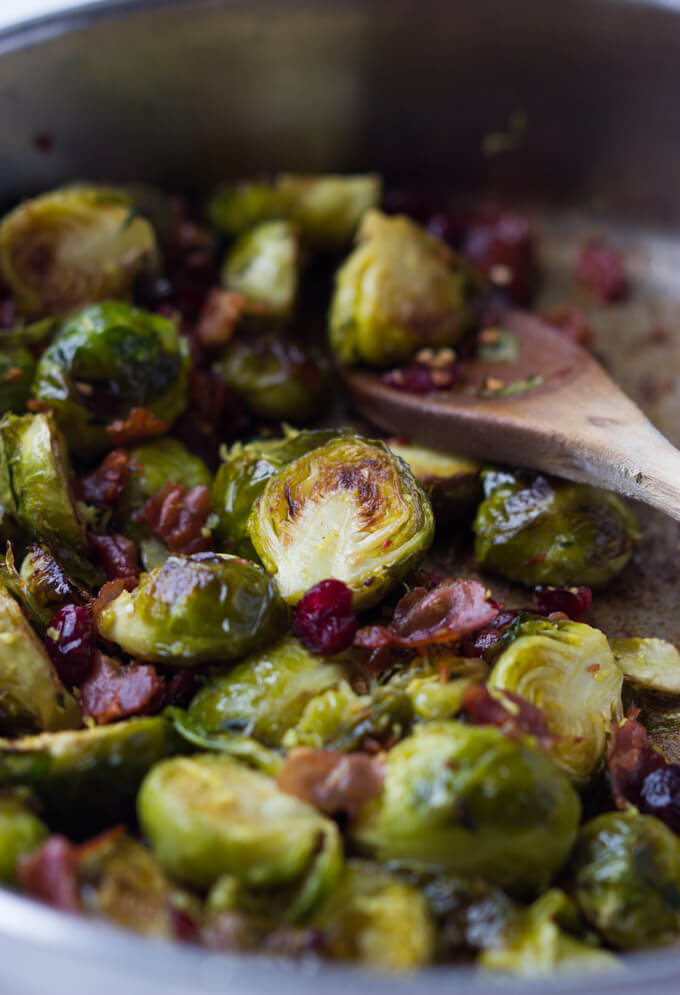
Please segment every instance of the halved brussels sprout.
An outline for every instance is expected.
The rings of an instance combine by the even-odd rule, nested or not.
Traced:
[[[65,831],[79,839],[129,817],[139,785],[149,768],[162,758],[187,749],[170,722],[160,716],[138,718],[74,731],[48,732],[15,740],[0,740],[0,787],[31,786],[44,807],[51,828]]]
[[[156,240],[150,223],[133,212],[130,199],[123,192],[90,187],[71,187],[50,192],[22,203],[4,217],[0,225],[0,272],[10,288],[19,311],[29,317],[64,313],[104,297],[126,297],[142,270],[155,267],[157,260]]]
[[[141,826],[163,868],[177,879],[201,888],[207,888],[223,874],[231,874],[246,885],[259,888],[301,883],[301,889],[288,913],[292,920],[306,915],[334,883],[342,867],[342,847],[337,827],[310,806],[279,790],[273,780],[227,756],[205,754],[187,758],[173,758],[157,765],[145,778],[138,796],[138,813]]]
[[[329,577],[344,581],[352,589],[354,608],[360,610],[374,604],[411,569],[433,540],[434,521],[429,501],[406,465],[382,443],[345,435],[295,460],[268,481],[247,522],[250,538],[265,567],[273,575],[285,600],[295,604],[311,586]]]
[[[176,730],[183,739],[200,750],[225,754],[252,766],[266,774],[276,777],[284,763],[283,754],[274,749],[269,749],[258,740],[244,732],[208,728],[198,719],[185,710],[177,707],[171,707],[164,710],[164,715],[172,720]]]
[[[132,591],[124,591],[97,612],[97,623],[100,634],[134,656],[177,666],[189,666],[199,663],[237,659],[273,641],[286,628],[288,613],[274,585],[261,568],[242,559],[226,554],[198,553],[190,556],[172,555],[161,566],[141,575],[138,586]]]
[[[264,336],[256,338],[235,337],[226,345],[213,369],[228,388],[241,397],[249,410],[258,417],[279,421],[283,419],[299,423],[311,417],[317,412],[322,402],[326,380],[321,364],[299,345],[277,337]]]
[[[263,305],[263,315],[265,319],[284,322],[291,318],[294,308],[297,294],[300,264],[300,249],[295,225],[283,220],[260,223],[242,235],[230,249],[224,261],[221,272],[221,283],[226,289],[239,292],[248,300]]]
[[[663,823],[655,817],[630,811],[604,813],[582,826],[567,871],[572,892],[583,914],[608,944],[620,949],[659,946],[676,942],[680,933],[680,839]]]
[[[612,723],[623,718],[621,694],[623,678],[603,633],[584,623],[536,619],[522,623],[517,630],[516,637],[498,658],[488,681],[489,686],[513,692],[541,709],[556,740],[553,749],[554,758],[566,772],[578,782],[585,782],[603,761],[608,733]]]
[[[609,641],[616,662],[628,682],[634,686],[666,694],[680,694],[680,654],[674,645],[664,640],[656,638],[616,638]]]
[[[62,684],[42,644],[26,619],[20,607],[4,586],[0,584],[0,727],[6,733],[76,728],[81,724],[80,711],[76,702]]]
[[[580,815],[580,800],[569,782],[550,757],[525,744],[508,739],[498,729],[452,722],[429,722],[414,728],[413,734],[391,749],[385,758],[385,782],[382,797],[366,804],[350,829],[353,840],[367,852],[398,866],[420,870],[478,875],[490,882],[522,892],[544,888],[564,862],[575,838]]]
[[[310,698],[342,681],[346,672],[341,662],[311,654],[294,637],[286,636],[264,650],[252,654],[227,672],[213,675],[208,683],[197,692],[190,705],[189,715],[207,730],[217,730],[246,732],[268,745],[280,746],[285,733],[299,720]]]
[[[18,574],[13,570],[13,557],[9,550],[4,567],[0,568],[0,578],[4,579],[11,592],[28,612],[31,618],[41,631],[47,626],[57,611],[66,604],[79,603],[84,604],[90,595],[70,578],[46,546],[30,546]]]
[[[11,794],[0,798],[0,883],[11,885],[17,884],[17,860],[33,852],[48,835],[48,828],[26,804],[18,797]]]
[[[419,348],[454,346],[470,327],[474,317],[474,304],[482,289],[482,280],[443,243],[405,216],[389,216],[371,209],[363,218],[354,250],[337,272],[330,312],[330,345],[339,361],[348,364],[365,363],[372,366],[385,367],[407,361]]]
[[[0,353],[0,415],[10,411],[19,414],[24,412],[26,403],[30,396],[31,386],[35,371],[36,363],[31,353],[26,348],[18,348],[7,352]]]
[[[282,439],[266,440],[256,440],[244,446],[241,442],[234,443],[225,455],[224,460],[216,475],[212,493],[214,512],[218,519],[213,531],[215,538],[224,543],[233,545],[236,550],[243,550],[244,555],[255,554],[248,535],[247,526],[248,519],[256,500],[262,492],[268,479],[293,460],[313,449],[325,444],[339,434],[337,430],[296,431]]]
[[[250,181],[224,185],[217,190],[208,203],[207,212],[211,225],[227,235],[238,235],[259,222],[276,219],[286,219],[295,222],[304,240],[314,247],[325,249],[341,248],[349,243],[364,213],[379,204],[381,193],[381,181],[377,175],[320,175],[280,174],[273,183]]]
[[[390,439],[388,443],[390,450],[406,462],[430,499],[437,524],[445,524],[458,521],[470,515],[480,500],[482,492],[480,474],[481,465],[473,461],[412,444]]]
[[[614,494],[595,488],[519,471],[486,471],[483,475],[486,498],[480,505],[474,522],[476,559],[479,565],[512,580],[531,586],[542,584],[559,586],[582,585],[599,588],[609,582],[627,564],[640,533],[637,521],[632,511]]]
[[[371,694],[357,695],[346,680],[337,685],[317,694],[308,701],[297,723],[284,736],[283,745],[288,749],[298,746],[305,746],[316,749],[327,748],[338,751],[349,751],[360,748],[363,740],[395,742],[403,737],[410,728],[414,715],[410,697],[404,692],[391,687],[378,688]]]
[[[593,973],[611,970],[620,967],[618,960],[609,952],[596,948],[571,935],[560,928],[559,917],[569,900],[565,894],[557,889],[551,889],[534,902],[526,911],[521,922],[511,933],[507,945],[486,950],[480,956],[478,964],[487,969],[506,972],[531,978],[552,976],[555,972],[564,973]]]
[[[335,959],[356,961],[378,969],[407,971],[431,963],[435,947],[435,927],[425,896],[414,886],[365,861],[351,860],[346,865],[339,879],[313,918],[313,923],[323,931],[329,955]]]
[[[110,448],[111,440],[105,426],[117,419],[125,420],[134,407],[144,407],[170,426],[182,412],[187,400],[188,347],[186,340],[179,337],[174,323],[168,319],[118,301],[104,301],[88,307],[64,321],[56,337],[40,358],[33,386],[33,396],[52,409],[74,452],[92,455]]]

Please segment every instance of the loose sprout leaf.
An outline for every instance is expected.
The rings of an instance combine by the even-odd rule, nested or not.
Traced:
[[[671,695],[680,694],[680,652],[670,643],[658,638],[618,638],[609,640],[616,662],[628,682],[634,686]]]
[[[179,708],[168,708],[164,714],[171,719],[177,731],[187,742],[201,750],[219,753],[223,753],[245,762],[271,776],[276,776],[284,762],[283,757],[274,751],[267,748],[250,736],[237,732],[230,732],[226,730],[206,730],[204,726],[190,714]]]

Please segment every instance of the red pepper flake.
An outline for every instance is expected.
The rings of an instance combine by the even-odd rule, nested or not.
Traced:
[[[586,671],[592,673],[597,673],[600,669],[600,664],[595,663],[586,667]]]
[[[209,488],[204,485],[198,485],[189,489],[168,481],[163,488],[150,498],[140,510],[133,515],[134,521],[146,523],[156,534],[160,536],[172,551],[187,554],[209,551],[213,546],[213,536],[206,532],[205,522],[212,509],[212,501]]]
[[[621,253],[601,238],[593,237],[582,246],[576,265],[576,276],[583,283],[605,304],[626,298],[629,292],[629,282],[624,269]]]
[[[106,429],[113,445],[118,446],[130,445],[151,437],[166,434],[169,426],[150,411],[142,407],[134,407],[129,413],[125,420],[118,419],[109,424]]]

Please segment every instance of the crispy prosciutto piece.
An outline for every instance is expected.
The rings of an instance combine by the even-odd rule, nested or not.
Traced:
[[[366,801],[378,796],[382,790],[383,780],[383,768],[378,758],[361,753],[342,753],[330,750],[317,750],[301,747],[291,751],[277,777],[278,788],[311,804],[328,815],[343,813],[351,817],[355,815]]]
[[[526,735],[534,736],[542,749],[550,750],[554,744],[556,737],[551,734],[545,715],[541,709],[512,692],[496,689],[492,691],[485,685],[469,685],[463,693],[463,708],[470,720],[476,725],[496,725],[508,738],[519,739]]]
[[[125,665],[97,650],[90,674],[80,686],[81,706],[83,715],[92,719],[98,724],[103,724],[134,715],[147,713],[162,703],[166,687],[165,682],[152,665],[134,662]]]
[[[153,495],[133,517],[135,521],[147,523],[155,533],[160,536],[173,552],[192,554],[212,549],[213,541],[211,535],[205,533],[205,522],[212,509],[212,501],[209,488],[204,485],[197,485],[188,489],[178,484],[168,481],[160,491]]]

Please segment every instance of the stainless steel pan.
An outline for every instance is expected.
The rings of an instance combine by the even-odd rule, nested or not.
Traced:
[[[595,349],[614,375],[676,445],[680,443],[680,6],[672,0],[571,0],[560,5],[542,0],[285,0],[198,0],[125,2],[120,0],[30,22],[0,34],[0,201],[80,177],[159,180],[197,186],[260,169],[377,169],[400,181],[441,182],[459,192],[487,191],[527,205],[536,219],[545,278],[540,303],[547,306],[573,299],[572,263],[584,235],[607,229],[625,250],[636,290],[631,302],[594,313]],[[58,913],[0,891],[0,992],[13,995],[198,993],[332,995],[352,989],[364,995],[515,992],[596,993],[677,993],[680,988],[680,950],[633,956],[620,976],[546,983],[506,982],[457,969],[436,969],[410,979],[387,978],[331,966],[309,968],[167,947]],[[634,561],[617,583],[595,601],[594,620],[610,633],[660,634],[680,644],[680,527],[646,511],[644,537]],[[435,557],[452,569],[469,569],[466,551],[439,549]],[[521,603],[521,592],[496,583],[493,591],[511,603]],[[489,157],[489,147],[506,149]]]

